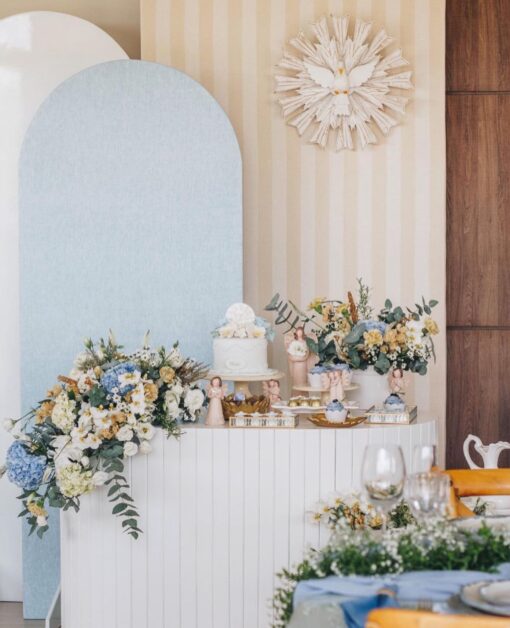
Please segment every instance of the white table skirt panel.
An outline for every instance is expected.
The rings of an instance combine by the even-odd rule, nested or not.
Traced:
[[[271,600],[278,570],[300,560],[306,547],[324,545],[328,533],[309,521],[307,510],[334,491],[347,492],[358,487],[363,450],[367,443],[399,442],[409,465],[414,445],[436,443],[436,420],[425,418],[410,426],[361,426],[350,429],[319,429],[302,419],[297,429],[234,429],[187,425],[180,440],[167,439],[159,430],[153,441],[154,451],[147,456],[138,455],[127,464],[127,476],[141,516],[139,521],[144,534],[135,542],[121,532],[120,520],[112,516],[104,487],[83,498],[80,514],[62,513],[62,628],[266,628],[272,624]]]

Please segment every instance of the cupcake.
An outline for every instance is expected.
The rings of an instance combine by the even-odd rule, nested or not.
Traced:
[[[329,403],[326,407],[325,415],[327,420],[334,423],[343,423],[347,416],[347,410],[339,400],[335,399]]]
[[[401,412],[405,411],[405,403],[403,399],[399,395],[395,394],[391,394],[384,400],[384,406],[385,410],[392,412]]]
[[[310,387],[315,388],[321,388],[322,384],[321,383],[321,376],[326,370],[325,366],[319,365],[315,365],[308,373],[308,382]]]

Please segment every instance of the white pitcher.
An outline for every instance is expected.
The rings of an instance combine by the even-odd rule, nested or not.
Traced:
[[[465,457],[471,469],[478,469],[480,468],[472,459],[469,452],[470,444],[474,442],[474,448],[478,453],[482,459],[484,468],[489,469],[493,469],[498,468],[498,461],[500,453],[506,449],[510,449],[510,443],[501,441],[484,446],[479,437],[470,434],[464,442],[463,449]],[[472,510],[479,499],[487,505],[488,510],[488,514],[510,516],[510,496],[506,495],[494,495],[492,496],[474,496],[461,499]]]
[[[480,468],[472,459],[469,452],[470,443],[474,441],[474,448],[482,458],[483,462],[483,468],[490,469],[498,468],[498,460],[501,452],[506,449],[510,449],[510,443],[501,441],[487,445],[484,445],[478,436],[469,434],[464,442],[463,449],[464,455],[471,469],[478,469]]]

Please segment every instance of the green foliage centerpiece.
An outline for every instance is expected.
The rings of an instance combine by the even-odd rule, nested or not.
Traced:
[[[142,349],[132,354],[126,354],[111,333],[106,341],[102,339],[96,344],[90,340],[85,341],[85,351],[79,354],[69,376],[60,376],[57,383],[33,409],[17,421],[7,420],[5,426],[15,438],[7,453],[6,464],[1,471],[6,472],[9,479],[23,490],[20,496],[23,506],[20,516],[26,516],[32,531],[42,537],[48,527],[46,506],[79,511],[81,496],[102,485],[108,485],[107,495],[113,506],[112,513],[121,517],[123,530],[136,539],[139,535],[138,514],[124,474],[124,460],[138,453],[148,454],[151,450],[150,442],[157,426],[163,428],[168,435],[179,436],[181,421],[195,421],[204,403],[204,395],[197,382],[207,374],[203,365],[182,355],[176,342],[169,352],[164,347],[151,351],[146,334]]]

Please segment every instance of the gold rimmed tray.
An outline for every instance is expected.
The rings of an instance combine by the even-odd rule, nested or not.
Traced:
[[[350,428],[360,424],[367,420],[367,416],[365,415],[356,416],[350,417],[348,416],[346,420],[342,423],[335,423],[327,421],[324,414],[312,414],[309,418],[310,421],[316,425],[321,427],[334,428]]]

